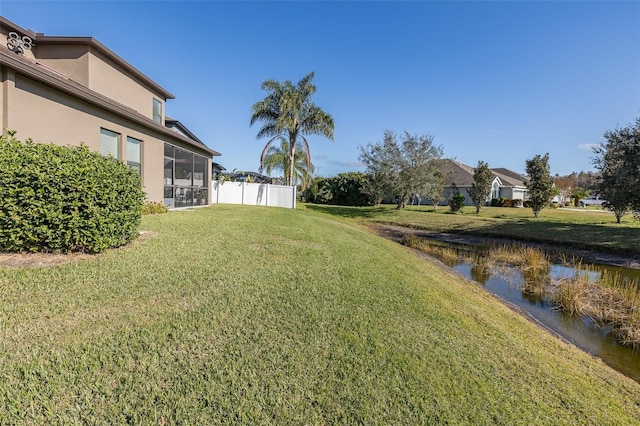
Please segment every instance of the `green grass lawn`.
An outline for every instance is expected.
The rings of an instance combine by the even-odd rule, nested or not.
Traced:
[[[128,423],[161,424],[524,424],[634,424],[640,419],[640,385],[572,346],[562,342],[516,314],[479,287],[420,258],[406,248],[373,235],[358,224],[306,208],[294,210],[222,205],[143,218],[143,227],[155,237],[87,260],[50,268],[0,269],[0,424],[115,424]]]
[[[389,205],[360,208],[306,204],[304,208],[346,218],[405,226],[438,232],[466,233],[484,236],[512,238],[528,241],[543,242],[593,250],[640,256],[640,222],[634,221],[631,215],[624,216],[621,224],[616,224],[614,214],[596,210],[543,209],[538,218],[534,217],[531,209],[517,208],[483,207],[480,214],[475,214],[475,207],[464,207],[462,213],[451,214],[448,207],[441,206],[435,213],[432,206],[409,206],[402,210],[395,210],[395,206]]]

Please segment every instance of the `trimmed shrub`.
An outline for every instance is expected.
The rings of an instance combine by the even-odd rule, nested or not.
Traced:
[[[494,207],[503,207],[505,202],[505,199],[503,198],[492,198],[491,202],[491,206]]]
[[[6,251],[59,252],[75,251],[97,253],[109,248],[123,245],[137,237],[144,195],[138,174],[123,163],[91,151],[85,146],[76,147],[34,143],[28,139],[24,144],[14,138],[15,132],[9,132],[9,136],[0,136],[0,232],[0,250]]]
[[[459,192],[456,192],[451,195],[448,202],[452,213],[453,212],[457,212],[461,210],[465,203],[465,196]]]
[[[157,202],[147,201],[142,206],[141,215],[159,214],[163,214],[168,212],[168,208],[161,202]]]

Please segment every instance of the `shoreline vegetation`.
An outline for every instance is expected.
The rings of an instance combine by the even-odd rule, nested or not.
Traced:
[[[474,285],[429,262],[416,262],[416,254],[365,229],[361,222],[305,206],[294,210],[243,206],[222,205],[143,217],[142,228],[155,237],[83,260],[45,268],[0,268],[0,405],[1,424],[75,423],[426,424],[633,424],[640,416],[640,384],[573,346],[543,331]],[[366,215],[368,210],[350,210],[350,214]]]
[[[610,326],[621,343],[636,349],[640,348],[640,283],[625,278],[614,272],[603,272],[597,281],[590,278],[593,267],[571,259],[564,259],[563,263],[577,270],[573,276],[554,279],[549,274],[552,264],[548,255],[543,250],[523,245],[486,245],[464,254],[453,248],[438,246],[412,234],[407,234],[402,239],[402,244],[436,257],[450,261],[461,260],[467,261],[483,274],[494,272],[507,276],[509,271],[502,270],[505,265],[519,268],[523,277],[520,287],[524,293],[550,301],[554,307],[571,315],[590,317],[600,324]]]
[[[598,253],[609,253],[627,257],[640,265],[640,221],[634,220],[632,215],[623,216],[621,224],[617,224],[614,214],[593,214],[588,210],[546,208],[541,211],[538,218],[534,217],[529,208],[483,207],[479,214],[475,214],[475,207],[465,206],[459,214],[450,213],[448,207],[440,206],[435,212],[433,206],[421,205],[408,206],[401,210],[395,210],[393,205],[383,205],[372,207],[351,207],[307,204],[303,207],[337,217],[356,220],[364,224],[379,224],[400,226],[433,233],[445,233],[495,238],[553,245],[570,250],[586,250]]]

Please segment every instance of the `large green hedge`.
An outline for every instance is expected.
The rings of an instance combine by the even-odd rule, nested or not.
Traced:
[[[7,251],[90,252],[97,253],[109,248],[123,245],[137,237],[144,195],[138,174],[123,163],[91,151],[85,146],[76,147],[34,143],[29,139],[23,144],[13,136],[13,131],[7,136],[0,137],[0,250]]]
[[[376,204],[376,198],[374,193],[369,190],[369,175],[359,172],[345,172],[329,178],[318,178],[303,194],[305,201],[320,204],[325,204],[351,206],[371,206]]]

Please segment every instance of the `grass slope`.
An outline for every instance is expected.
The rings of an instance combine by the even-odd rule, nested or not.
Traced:
[[[377,237],[358,227],[309,210],[219,206],[144,218],[143,228],[158,235],[150,240],[100,255],[91,260],[43,269],[0,269],[0,424],[83,422],[93,424],[143,423],[364,424],[630,424],[640,419],[640,385],[519,317],[476,286],[417,257],[407,249]]]
[[[360,208],[306,204],[304,208],[331,214],[338,217],[406,226],[437,232],[465,233],[484,236],[512,238],[531,241],[565,245],[578,248],[629,255],[640,255],[640,222],[634,221],[631,215],[624,216],[622,224],[616,224],[614,214],[604,211],[575,211],[567,209],[543,209],[538,218],[534,217],[530,209],[518,208],[483,207],[480,214],[475,214],[475,207],[464,207],[463,214],[449,214],[449,207],[440,207],[436,213],[431,206],[409,206],[401,211],[395,210],[395,206],[385,205],[374,207]]]

